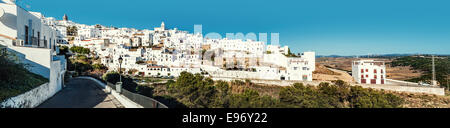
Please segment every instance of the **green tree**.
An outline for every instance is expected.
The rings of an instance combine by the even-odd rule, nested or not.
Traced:
[[[107,67],[102,64],[93,64],[92,67],[93,69],[98,70],[105,70],[106,68]]]
[[[102,76],[104,78],[102,79],[106,81],[114,84],[120,81],[120,74],[116,72],[110,72],[108,73],[107,73]]]
[[[61,49],[59,51],[59,55],[66,55],[66,54],[69,50],[70,49],[66,46],[62,46],[58,48]],[[67,56],[66,57],[67,59]]]
[[[70,36],[77,36],[77,34],[78,30],[76,26],[69,26],[65,29],[67,29],[67,35]]]
[[[70,52],[71,51],[75,53],[84,54],[89,54],[90,53],[90,49],[77,46],[74,46],[70,48]]]

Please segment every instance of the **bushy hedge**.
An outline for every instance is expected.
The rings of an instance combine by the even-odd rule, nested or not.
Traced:
[[[232,81],[231,84],[244,87],[243,91],[238,93],[233,93],[229,83],[224,81],[214,81],[210,78],[206,78],[199,74],[193,74],[183,71],[177,81],[168,81],[166,86],[169,94],[162,96],[153,96],[154,87],[139,85],[134,83],[132,79],[123,77],[122,81],[124,82],[124,89],[150,97],[152,97],[170,107],[207,108],[394,108],[399,107],[403,103],[402,99],[392,94],[386,93],[382,91],[367,89],[357,86],[350,86],[346,83],[342,81],[335,81],[334,84],[322,83],[318,87],[311,86],[307,86],[297,83],[292,86],[280,88],[279,98],[264,95],[260,95],[258,91],[249,88],[245,88],[247,86],[252,86],[252,84],[248,84],[250,81],[245,82],[241,81]],[[105,75],[104,79],[109,82],[114,83],[118,81],[119,74],[113,72]]]
[[[317,87],[309,86],[305,86],[302,84],[295,84],[291,87],[283,88],[280,92],[280,99],[282,104],[287,107],[310,108],[395,108],[399,107],[403,103],[402,99],[392,94],[386,93],[385,92],[371,89],[366,89],[359,86],[349,86],[339,81],[339,83],[332,85],[328,83],[322,83]]]
[[[191,108],[391,108],[400,107],[403,101],[402,99],[392,94],[370,89],[365,89],[358,86],[350,86],[342,81],[334,81],[335,84],[323,83],[317,87],[311,86],[305,86],[302,84],[295,84],[290,87],[286,87],[282,88],[279,94],[279,99],[268,96],[262,96],[257,91],[247,88],[242,93],[232,94],[230,85],[226,82],[222,81],[217,81],[215,82],[208,78],[205,78],[199,74],[194,75],[183,71],[176,82],[169,83],[169,89],[171,96],[172,96],[182,103]],[[246,82],[238,81],[232,81],[231,84],[237,84],[242,85]]]
[[[90,53],[90,49],[82,47],[76,46],[74,46],[70,48],[70,51],[81,54],[89,54]]]

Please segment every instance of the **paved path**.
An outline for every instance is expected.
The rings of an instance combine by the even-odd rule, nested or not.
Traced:
[[[57,94],[40,105],[38,108],[124,108],[114,97],[110,95],[105,93],[100,87],[98,87],[97,83],[91,80],[85,79],[74,78],[69,81],[66,85],[67,87],[57,93]]]

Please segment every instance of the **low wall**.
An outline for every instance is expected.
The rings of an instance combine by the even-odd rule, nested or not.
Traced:
[[[51,68],[49,76],[49,82],[44,84],[18,96],[10,98],[6,100],[0,104],[0,108],[34,108],[38,106],[45,101],[53,96],[62,89],[63,83],[64,74],[63,74],[65,71],[62,66],[60,61],[55,61],[51,62]]]
[[[429,87],[411,86],[407,86],[391,85],[386,84],[382,85],[358,85],[366,88],[380,89],[387,90],[401,92],[418,93],[432,94],[442,96],[446,95],[445,94],[445,90],[444,88],[434,87]]]
[[[392,91],[402,92],[417,93],[421,93],[438,95],[442,96],[445,95],[445,89],[443,88],[435,87],[419,86],[416,82],[415,86],[409,86],[395,85],[385,84],[381,85],[362,84],[364,85],[358,84],[350,84],[353,86],[361,86],[364,88],[382,89]],[[327,81],[291,81],[271,80],[256,80],[250,79],[252,83],[261,84],[271,85],[286,86],[290,86],[296,83],[302,83],[305,85],[309,85],[318,86],[321,82],[325,82]],[[221,80],[226,81],[239,80],[243,81],[246,79],[228,78],[222,77],[220,78],[211,78],[214,80]],[[411,82],[410,85],[414,85]],[[332,82],[327,82],[329,83],[331,83]]]
[[[15,97],[10,98],[6,100],[0,104],[0,108],[34,108],[36,107],[45,101],[49,98],[53,96],[57,92],[55,88],[57,88],[55,86],[51,86],[51,84],[47,83],[46,83],[42,85],[25,93]]]
[[[102,88],[104,88],[106,92],[111,94],[115,98],[126,108],[144,108],[144,107],[134,102],[128,98],[123,95],[116,92],[117,91],[108,86],[104,83],[98,80],[91,77],[78,77],[76,78],[87,79],[97,82]]]
[[[312,85],[316,86],[320,84],[322,82],[314,81],[302,81],[284,80],[265,80],[249,79],[252,83],[261,84],[271,85],[286,86],[290,86],[296,83],[303,83],[305,85]],[[235,78],[217,77],[216,77],[211,78],[216,81],[218,80],[227,81],[238,80],[245,81],[246,79]]]
[[[87,79],[97,82],[102,88],[104,88],[106,92],[111,94],[113,96],[126,108],[142,108],[144,107],[132,101],[126,97],[116,92],[117,91],[113,89],[108,86],[106,86],[106,84],[96,79],[89,77],[78,77],[76,78]]]
[[[144,107],[134,102],[128,98],[116,92],[117,91],[108,86],[106,86],[105,90],[115,97],[125,108],[144,108]]]
[[[396,82],[397,83],[406,84],[407,85],[411,85],[420,86],[419,83],[410,82],[406,81],[395,80],[391,79],[386,79],[386,83],[391,84]]]

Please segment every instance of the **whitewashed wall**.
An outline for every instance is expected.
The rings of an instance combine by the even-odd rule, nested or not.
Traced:
[[[32,108],[36,107],[45,101],[50,98],[62,89],[63,79],[64,68],[60,61],[53,61],[51,65],[50,77],[49,82],[18,96],[10,98],[1,103],[0,104],[0,108]]]
[[[0,34],[2,34],[11,37],[17,37],[17,7],[14,5],[0,3],[0,8],[2,8],[3,9],[5,13],[0,19]]]
[[[50,73],[51,59],[51,49],[37,48],[24,47],[20,47],[8,46],[10,52],[13,52],[20,59],[21,63],[27,64],[30,66],[29,69],[32,72],[38,74],[47,78],[50,78]]]
[[[6,100],[0,104],[0,108],[32,108],[36,107],[43,102],[48,98],[52,96],[49,96],[50,92],[49,92],[51,87],[49,83],[46,83],[32,90],[20,95]]]

